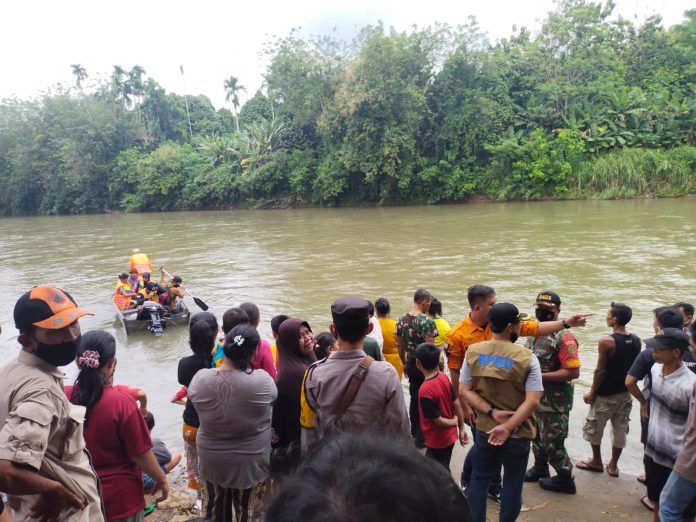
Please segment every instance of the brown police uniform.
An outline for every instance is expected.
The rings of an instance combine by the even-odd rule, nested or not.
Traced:
[[[331,353],[329,357],[310,366],[305,377],[301,393],[301,410],[302,444],[303,452],[313,441],[313,430],[316,426],[317,418],[331,415],[337,407],[355,371],[366,355],[363,349]],[[343,419],[349,424],[366,425],[384,418],[397,425],[406,439],[410,439],[410,427],[401,384],[395,369],[390,363],[375,361],[370,366],[354,399],[345,412]]]
[[[17,359],[0,369],[0,458],[37,470],[41,475],[61,483],[88,505],[82,510],[71,508],[62,512],[58,521],[93,522],[103,521],[97,478],[91,466],[85,446],[82,426],[86,408],[69,403],[63,389],[64,373],[29,352],[21,351]],[[29,509],[38,500],[38,495],[11,496],[9,498],[9,505],[15,513],[15,520],[29,520]]]

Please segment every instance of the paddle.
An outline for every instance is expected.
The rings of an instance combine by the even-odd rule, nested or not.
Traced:
[[[204,311],[207,311],[210,307],[200,299],[199,298],[194,296],[185,288],[184,289],[184,290],[194,301],[196,305]],[[167,275],[170,279],[172,279],[172,275],[162,268],[161,267],[162,272]]]

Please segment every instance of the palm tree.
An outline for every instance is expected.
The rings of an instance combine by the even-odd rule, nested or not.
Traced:
[[[124,77],[126,76],[126,72],[120,65],[114,66],[111,78],[111,88],[116,100],[122,101],[126,108],[130,103],[130,99],[129,95],[130,91],[130,87],[127,80],[124,82]]]
[[[224,87],[226,95],[226,101],[231,103],[233,107],[237,134],[240,132],[238,118],[238,110],[240,103],[238,94],[242,91],[246,91],[245,87],[239,83],[237,77],[231,76],[226,80],[224,82]]]
[[[86,79],[88,75],[84,67],[80,64],[71,64],[72,73],[75,78],[75,82],[79,90],[82,91],[82,81]]]
[[[91,123],[92,120],[91,115],[88,108],[84,103],[85,102],[83,90],[82,86],[82,82],[88,77],[88,75],[84,67],[80,64],[71,64],[72,73],[75,77],[76,86],[77,86],[82,96],[80,103],[83,104],[86,112]]]

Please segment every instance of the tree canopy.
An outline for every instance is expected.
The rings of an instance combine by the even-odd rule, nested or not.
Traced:
[[[56,89],[34,100],[5,99],[0,104],[0,213],[7,215],[56,214],[220,208],[261,205],[338,205],[454,202],[470,198],[519,199],[598,197],[670,196],[696,191],[696,10],[686,11],[683,23],[666,29],[656,16],[639,25],[613,15],[613,2],[597,3],[585,0],[560,0],[535,35],[525,28],[515,28],[509,37],[490,43],[474,21],[459,27],[441,25],[399,33],[379,25],[364,27],[352,43],[325,37],[302,38],[297,31],[268,43],[264,87],[242,104],[238,95],[245,89],[232,74],[221,83],[231,108],[216,109],[205,95],[185,96],[167,92],[138,64],[129,70],[115,65],[109,80],[85,89],[88,72],[81,64],[70,65],[76,87]]]

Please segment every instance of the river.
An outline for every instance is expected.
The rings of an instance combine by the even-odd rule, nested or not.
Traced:
[[[189,353],[186,328],[170,329],[159,339],[145,333],[128,337],[118,323],[110,300],[117,274],[126,269],[132,247],[146,252],[157,266],[164,264],[171,273],[181,274],[188,289],[207,303],[220,319],[225,309],[252,300],[261,308],[261,334],[270,337],[270,318],[279,312],[308,319],[316,334],[329,326],[331,301],[342,294],[389,298],[395,318],[409,309],[415,288],[426,287],[443,302],[445,318],[453,325],[467,313],[466,288],[479,282],[495,287],[499,301],[510,301],[532,314],[535,293],[548,288],[561,294],[564,313],[594,313],[586,328],[574,330],[580,344],[582,371],[577,386],[568,447],[573,457],[589,456],[589,446],[580,436],[587,407],[580,398],[591,382],[599,337],[608,331],[603,318],[611,300],[624,301],[635,309],[629,328],[641,337],[651,336],[651,309],[680,300],[696,301],[694,254],[696,250],[696,199],[542,202],[421,207],[202,212],[14,218],[0,219],[0,364],[16,356],[18,348],[11,314],[16,299],[34,284],[52,283],[70,292],[80,305],[97,314],[81,320],[83,330],[104,329],[113,333],[118,341],[116,382],[145,388],[157,425],[154,432],[175,447],[180,447],[181,407],[168,402],[177,387],[176,365],[179,358]],[[623,471],[637,473],[643,465],[636,408],[628,448],[619,464]],[[69,382],[77,374],[73,365],[67,368]],[[609,442],[606,432],[604,454],[608,458]]]

